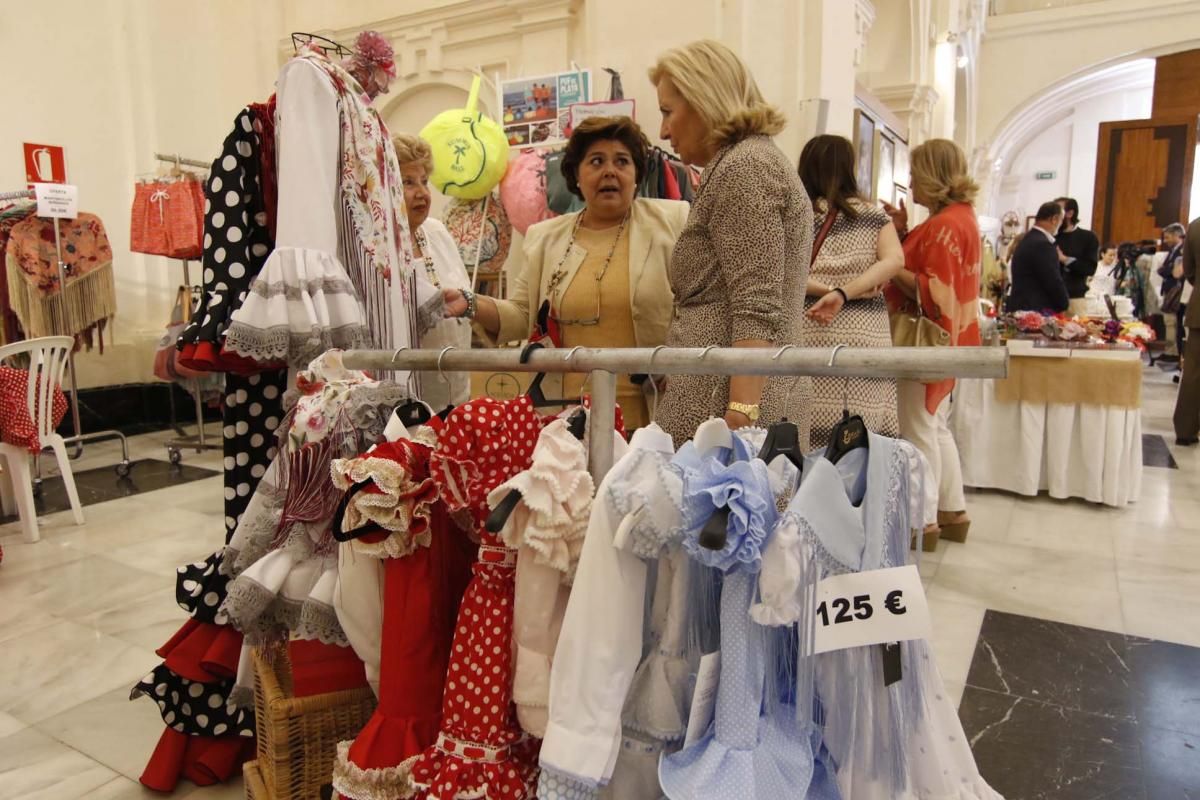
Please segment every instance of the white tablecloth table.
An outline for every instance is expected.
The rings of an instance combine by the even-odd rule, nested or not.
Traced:
[[[954,396],[951,426],[960,454],[965,486],[998,489],[1031,496],[1045,490],[1053,498],[1073,497],[1119,507],[1139,499],[1142,467],[1141,410],[1118,406],[999,402],[995,395],[995,380],[958,380]],[[1139,359],[1137,351],[1061,351],[1012,348],[1012,357],[1089,358]]]

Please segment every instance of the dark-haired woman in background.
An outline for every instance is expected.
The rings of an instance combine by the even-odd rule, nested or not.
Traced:
[[[814,257],[809,270],[803,327],[805,346],[828,347],[843,344],[853,347],[888,347],[892,346],[887,307],[880,290],[904,267],[903,247],[888,215],[863,198],[856,183],[854,150],[850,140],[834,135],[819,135],[808,142],[800,156],[799,175],[814,207]],[[814,379],[810,439],[813,447],[824,447],[842,414],[844,396],[851,411],[862,416],[869,429],[885,436],[899,437],[896,385],[892,380],[879,379],[818,377]]]
[[[520,255],[526,263],[509,268],[517,275],[505,300],[448,289],[444,293],[448,316],[473,318],[476,330],[492,345],[527,338],[544,305],[560,347],[653,347],[665,343],[672,307],[672,290],[666,273],[671,253],[689,214],[687,202],[635,198],[636,190],[646,172],[650,144],[637,124],[627,117],[595,117],[582,122],[571,134],[561,166],[569,188],[586,202],[584,210],[538,223],[527,230]],[[616,392],[627,430],[646,425],[649,421],[642,390],[622,375]],[[542,385],[549,397],[577,397],[585,375],[566,375],[547,375]]]

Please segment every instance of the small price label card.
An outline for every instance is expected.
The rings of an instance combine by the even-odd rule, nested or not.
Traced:
[[[719,683],[720,671],[720,651],[703,655],[700,661],[685,737],[685,747],[704,736],[714,717],[716,697]]]
[[[932,637],[932,629],[930,615],[917,567],[911,565],[900,567],[834,576],[821,581],[817,588],[817,601],[814,652],[818,654],[848,648]]]
[[[44,218],[54,218],[73,219],[78,216],[78,189],[76,185],[42,183],[38,183],[34,185],[37,204],[36,216]]]

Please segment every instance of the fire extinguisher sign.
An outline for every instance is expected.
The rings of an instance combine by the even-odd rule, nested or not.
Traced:
[[[60,146],[31,143],[23,143],[26,178],[28,184],[43,183],[65,183],[67,179],[65,164],[65,148]]]

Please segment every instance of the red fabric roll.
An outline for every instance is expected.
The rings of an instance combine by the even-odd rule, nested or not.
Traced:
[[[155,791],[173,792],[182,776],[198,786],[207,786],[227,781],[240,770],[243,763],[254,757],[254,739],[237,736],[209,737],[189,736],[166,727],[140,779],[142,784]]]

